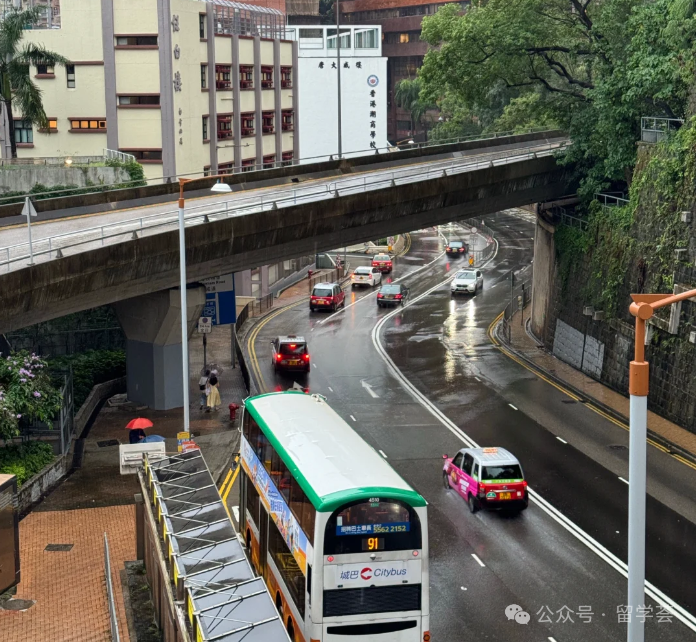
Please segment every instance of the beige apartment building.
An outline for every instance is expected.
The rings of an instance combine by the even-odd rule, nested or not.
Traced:
[[[15,138],[20,158],[40,157],[101,156],[106,148],[132,154],[144,167],[148,178],[245,171],[287,163],[299,158],[297,79],[298,58],[297,43],[286,39],[284,15],[277,9],[222,0],[22,0],[24,5],[35,4],[46,6],[41,27],[26,31],[25,37],[65,56],[71,64],[55,68],[40,66],[31,71],[42,92],[50,130],[40,131],[15,116]],[[3,158],[10,157],[7,122],[0,133]]]

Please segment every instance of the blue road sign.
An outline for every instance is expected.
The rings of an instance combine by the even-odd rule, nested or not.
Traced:
[[[211,317],[213,325],[222,325],[236,323],[236,297],[234,287],[234,274],[229,274],[200,281],[206,286],[206,301],[202,316]]]

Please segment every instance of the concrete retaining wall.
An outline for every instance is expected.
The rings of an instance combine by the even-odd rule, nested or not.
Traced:
[[[94,166],[90,167],[62,167],[40,166],[11,166],[0,169],[0,197],[7,192],[29,192],[35,185],[39,184],[49,187],[61,185],[75,185],[79,187],[85,187],[89,185],[111,185],[130,181],[129,175],[123,168]]]

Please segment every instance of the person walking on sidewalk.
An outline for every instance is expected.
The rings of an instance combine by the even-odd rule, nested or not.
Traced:
[[[199,380],[200,400],[200,409],[203,410],[207,405],[207,398],[208,394],[207,392],[208,380],[210,376],[210,370],[206,370],[201,372],[201,376]]]
[[[210,412],[211,409],[217,411],[221,403],[221,398],[219,393],[217,373],[214,369],[210,375],[206,388],[207,398],[207,412]]]

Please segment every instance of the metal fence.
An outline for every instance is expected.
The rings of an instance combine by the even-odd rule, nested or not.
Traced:
[[[641,117],[641,142],[656,143],[663,140],[669,135],[680,128],[685,123],[683,119],[656,117]]]
[[[545,143],[526,148],[430,162],[417,167],[410,166],[405,168],[330,181],[305,187],[287,187],[250,196],[241,196],[236,194],[223,202],[195,206],[187,209],[186,222],[188,226],[206,224],[213,221],[288,207],[353,194],[358,194],[433,179],[440,178],[485,168],[500,166],[555,154],[565,143]],[[103,246],[107,243],[116,243],[128,241],[143,235],[176,230],[178,226],[178,210],[172,210],[167,212],[125,220],[72,232],[36,239],[32,245],[34,263],[60,258],[66,253],[76,253]],[[6,272],[24,267],[31,254],[28,242],[0,248],[0,264]]]
[[[524,310],[531,301],[531,281],[524,281],[513,286],[510,293],[511,300],[506,306],[503,313],[502,326],[502,333],[504,341],[509,344],[511,342],[512,322],[515,312]],[[521,315],[520,323],[523,324],[523,315]]]
[[[105,531],[104,536],[104,566],[106,586],[110,623],[111,639],[115,642],[119,642],[120,640],[115,602],[113,585],[111,571],[111,567],[109,549],[107,535]]]
[[[340,281],[343,277],[345,273],[345,269],[343,267],[339,268],[335,268],[331,270],[323,270],[318,274],[310,276],[308,280],[308,292],[311,293],[315,285],[319,283],[332,283]]]
[[[57,434],[59,438],[59,450],[58,454],[64,454],[68,452],[72,441],[74,428],[74,410],[73,381],[72,370],[64,375],[64,382],[60,392],[62,400],[62,404],[57,418],[53,420],[52,425],[37,421],[21,426],[21,435],[23,440],[29,440],[33,438],[46,437],[55,437]]]
[[[108,159],[117,160],[125,163],[134,162],[136,161],[136,157],[134,155],[125,153],[120,151],[103,148],[103,158]]]
[[[623,207],[628,205],[630,201],[624,197],[626,193],[620,192],[615,193],[595,193],[595,199],[604,207]],[[616,195],[621,193],[621,196]]]

